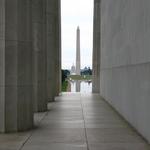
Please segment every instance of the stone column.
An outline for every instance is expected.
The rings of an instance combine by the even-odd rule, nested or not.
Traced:
[[[60,19],[60,0],[50,0],[52,1],[47,0],[47,9],[46,13],[47,19],[47,74],[48,78],[47,76],[48,96],[48,100],[50,101],[54,101],[54,97],[58,95],[60,92],[60,83],[61,59],[61,42]]]
[[[57,90],[56,88],[57,92],[56,90],[56,95],[59,95],[61,92],[61,88],[62,84],[60,83],[62,83],[62,79],[60,78],[62,78],[61,71],[62,66],[61,65],[61,0],[58,0],[58,6],[57,4],[58,8],[57,7],[58,11],[58,36],[59,44],[58,51],[58,55],[57,59],[58,57],[57,61],[59,65],[58,70],[58,76],[56,84],[58,85]]]
[[[95,93],[99,93],[100,91],[100,56],[101,58],[100,53],[101,49],[100,46],[101,48],[100,40],[101,40],[100,36],[101,24],[100,17],[100,13],[101,9],[100,8],[100,4],[101,0],[94,0],[94,21],[93,28],[94,26],[93,31],[93,72],[92,77],[93,75],[92,84],[92,92]]]
[[[8,1],[2,0],[0,2],[0,132],[6,132],[21,131],[26,130],[32,128],[33,124],[32,96],[32,68],[31,64],[32,64],[31,33],[31,13],[30,0],[12,0]]]
[[[33,50],[33,93],[34,107],[34,111],[39,112],[48,110],[47,109],[47,98],[46,93],[47,95],[46,88],[47,90],[46,83],[46,1],[44,0],[32,0],[32,32]]]

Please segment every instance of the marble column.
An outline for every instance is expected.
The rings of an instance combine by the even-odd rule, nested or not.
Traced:
[[[47,20],[47,88],[48,100],[50,101],[54,101],[54,97],[58,95],[60,92],[61,71],[61,39],[60,16],[60,0],[50,0],[52,1],[47,0],[47,8],[46,12]]]
[[[0,132],[8,132],[23,131],[29,129],[33,127],[33,119],[32,98],[32,60],[31,37],[31,9],[30,4],[31,6],[30,0],[0,0]]]
[[[46,111],[47,109],[47,95],[46,88],[47,90],[46,83],[46,68],[47,70],[46,65],[46,0],[32,0],[32,33],[33,51],[33,92],[34,110],[35,112],[39,112]]]
[[[101,58],[100,54],[101,48],[100,49],[101,45],[100,43],[101,37],[100,38],[101,23],[100,14],[101,8],[100,10],[101,4],[100,6],[101,0],[94,0],[94,16],[93,33],[93,72],[92,77],[93,75],[92,84],[92,92],[95,93],[99,93],[100,91],[100,56]]]

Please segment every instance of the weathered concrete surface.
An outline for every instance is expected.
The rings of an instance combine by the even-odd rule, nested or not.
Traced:
[[[23,150],[59,150],[114,150],[149,150],[150,148],[148,144],[122,119],[99,95],[88,95],[77,93],[78,94],[68,93],[66,94],[62,94],[62,96],[56,98],[56,103],[50,103],[49,106],[50,111],[46,113],[36,114],[35,118],[37,123],[36,129],[31,132],[23,133],[12,135],[13,134],[6,135],[0,135],[0,149],[9,149],[14,150],[18,149]]]
[[[1,0],[0,3],[0,132],[20,131],[25,130],[32,128],[33,124],[32,98],[32,70],[31,66],[32,62],[31,39],[31,13],[30,0],[24,0],[20,1],[14,0],[9,1]]]
[[[50,101],[54,101],[54,97],[58,95],[60,92],[61,74],[61,31],[60,24],[61,26],[60,9],[60,0],[50,0],[52,1],[47,0],[46,16],[47,22],[46,20],[47,26],[47,85],[48,83],[47,88],[48,100]]]
[[[149,43],[150,35],[150,1],[146,0],[102,0],[101,3],[101,56],[100,91],[101,95],[113,105],[133,126],[150,142],[150,129],[149,131],[150,123],[150,108],[149,110],[150,103],[149,98],[150,100],[150,41]]]
[[[46,73],[47,68],[46,63],[47,63],[46,50],[46,0],[32,0],[32,36],[33,54],[33,95],[34,107],[34,111],[37,112],[46,111],[47,109],[47,91],[46,93],[47,87],[47,71]]]
[[[95,93],[99,93],[100,91],[100,48],[101,46],[100,41],[101,31],[100,33],[101,27],[101,17],[100,13],[101,11],[100,7],[101,9],[101,3],[100,5],[101,0],[94,0],[94,14],[93,31],[93,58],[92,62],[93,60],[92,79],[92,92]]]

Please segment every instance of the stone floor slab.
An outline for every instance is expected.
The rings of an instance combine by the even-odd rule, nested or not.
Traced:
[[[92,143],[94,144],[90,144],[89,147],[90,150],[150,150],[150,148],[147,144],[143,143]]]
[[[150,146],[119,114],[106,102],[97,94],[66,93],[62,93],[59,97],[56,97],[56,102],[50,103],[48,105],[49,110],[44,113],[35,113],[35,122],[36,124],[34,130],[28,132],[13,134],[0,134],[0,150],[150,150]]]
[[[30,145],[25,145],[23,149],[21,150],[87,150],[87,148],[86,144],[76,144],[78,143],[74,144],[70,144],[58,143],[45,143],[44,145],[42,144],[37,144],[39,143],[33,144],[33,143]]]

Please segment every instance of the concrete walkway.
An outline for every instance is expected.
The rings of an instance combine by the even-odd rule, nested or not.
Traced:
[[[61,96],[56,98],[56,103],[49,103],[49,111],[45,113],[39,113],[35,115],[36,124],[37,126],[34,130],[27,132],[15,134],[0,134],[0,150],[150,150],[149,146],[127,123],[98,95],[87,94],[73,93],[66,93]]]

